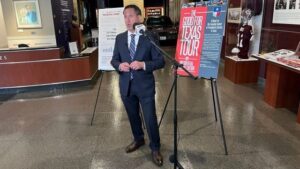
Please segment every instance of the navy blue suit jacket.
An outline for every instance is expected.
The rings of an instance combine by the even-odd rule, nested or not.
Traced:
[[[134,80],[138,83],[136,91],[138,91],[139,97],[147,97],[154,96],[155,92],[155,82],[154,78],[153,71],[164,67],[165,63],[164,59],[162,55],[155,47],[145,36],[141,35],[138,42],[135,54],[134,61],[144,61],[146,66],[146,70],[140,69],[142,70],[132,70]],[[128,62],[130,64],[132,61],[130,57],[130,53],[128,47],[128,33],[127,31],[117,35],[115,45],[111,62],[112,66],[119,72],[119,77],[120,92],[122,96],[127,96],[130,82],[130,72],[120,72],[119,69],[119,65],[124,62]]]

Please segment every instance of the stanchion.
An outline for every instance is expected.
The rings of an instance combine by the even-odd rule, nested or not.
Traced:
[[[182,165],[180,164],[178,160],[177,143],[177,76],[178,78],[177,72],[178,68],[180,68],[185,71],[188,75],[190,77],[194,79],[197,79],[197,77],[194,77],[189,71],[184,68],[182,64],[179,63],[172,57],[158,46],[157,45],[145,32],[142,32],[154,46],[169,60],[170,60],[173,66],[174,70],[174,79],[172,87],[169,95],[168,100],[169,101],[171,94],[174,88],[174,112],[173,116],[174,134],[174,150],[173,155],[170,156],[169,159],[171,163],[174,163],[174,169],[179,168],[179,169],[183,169]],[[165,107],[166,109],[166,106]]]

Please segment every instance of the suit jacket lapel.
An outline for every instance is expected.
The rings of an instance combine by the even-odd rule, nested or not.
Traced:
[[[141,57],[143,56],[140,54],[139,54],[143,48],[140,46],[144,43],[145,39],[145,38],[142,34],[141,36],[140,34],[139,39],[137,46],[137,49],[135,53],[135,60],[141,61],[143,59]]]
[[[124,48],[126,52],[125,57],[126,55],[126,60],[129,61],[131,60],[130,56],[130,52],[128,46],[128,31],[125,31],[122,36],[124,37],[120,38],[124,41],[122,43],[124,46]]]

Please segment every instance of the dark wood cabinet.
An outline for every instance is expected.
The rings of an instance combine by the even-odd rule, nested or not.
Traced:
[[[231,57],[225,57],[225,63],[224,72],[224,76],[233,82],[237,84],[250,83],[257,83],[259,70],[259,62],[257,59],[245,60],[238,60]]]

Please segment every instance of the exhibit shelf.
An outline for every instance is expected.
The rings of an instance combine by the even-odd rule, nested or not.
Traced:
[[[225,57],[224,76],[233,82],[237,84],[250,83],[257,83],[259,71],[259,64],[258,59],[250,57],[249,59],[241,59],[236,56],[227,56]]]
[[[286,108],[294,112],[298,113],[298,121],[300,124],[299,115],[299,106],[300,86],[299,88],[300,80],[300,72],[299,68],[292,67],[269,57],[268,53],[267,55],[254,55],[253,57],[263,60],[267,62],[266,68],[266,80],[264,94],[264,101],[273,107],[280,108]]]

